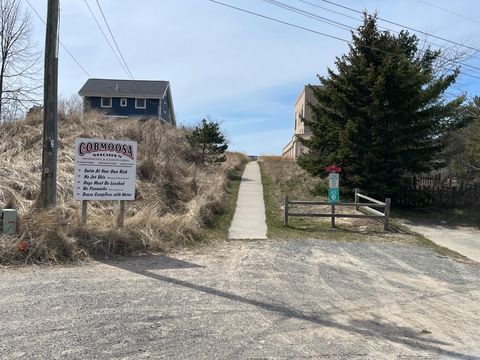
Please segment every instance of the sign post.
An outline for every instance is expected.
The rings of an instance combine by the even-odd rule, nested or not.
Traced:
[[[332,208],[332,217],[331,221],[332,223],[332,227],[335,227],[335,205],[340,202],[339,193],[339,173],[341,172],[341,168],[333,165],[326,168],[326,171],[329,172],[329,176],[328,203],[330,203]]]
[[[74,199],[82,201],[82,211],[81,222],[85,226],[87,215],[87,201],[95,200],[100,201],[120,201],[119,217],[116,224],[123,226],[123,220],[125,209],[125,200],[134,200],[135,196],[136,167],[137,153],[137,143],[133,141],[124,141],[78,138],[75,142],[75,172],[73,193]]]

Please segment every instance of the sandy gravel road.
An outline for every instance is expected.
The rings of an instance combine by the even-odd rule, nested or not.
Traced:
[[[100,359],[104,358],[165,359],[480,359],[480,268],[474,264],[462,264],[439,256],[427,249],[410,245],[324,241],[279,241],[266,240],[228,242],[214,247],[167,256],[151,256],[107,263],[96,263],[72,267],[29,268],[0,270],[0,359]]]

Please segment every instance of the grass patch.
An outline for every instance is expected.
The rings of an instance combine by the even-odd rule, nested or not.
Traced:
[[[315,179],[298,167],[295,161],[274,157],[266,157],[260,161],[268,231],[269,238],[278,239],[322,239],[352,241],[387,242],[397,242],[428,247],[440,255],[449,257],[463,262],[468,261],[465,257],[453,251],[438,245],[421,235],[414,233],[393,219],[390,232],[383,232],[383,225],[380,221],[369,219],[348,219],[349,223],[343,223],[338,218],[336,228],[331,227],[330,218],[321,219],[317,218],[289,218],[289,226],[283,226],[283,206],[284,196],[288,195],[290,199],[300,200],[325,200],[325,197],[319,197],[315,195],[316,191],[327,186],[319,179]],[[351,212],[353,208],[343,208]]]
[[[336,227],[332,229],[330,218],[307,218],[289,217],[289,226],[284,226],[283,212],[284,196],[288,195],[291,200],[320,200],[325,201],[326,197],[316,195],[319,191],[326,192],[327,185],[325,180],[313,177],[300,168],[295,161],[278,157],[262,157],[260,164],[264,194],[268,232],[269,238],[282,239],[323,238],[345,240],[359,240],[392,237],[392,234],[383,233],[383,224],[377,221],[368,219],[352,220],[337,219]],[[320,211],[329,212],[327,207],[318,207]],[[352,211],[347,208],[340,208],[336,211]],[[302,211],[308,209],[304,207]]]

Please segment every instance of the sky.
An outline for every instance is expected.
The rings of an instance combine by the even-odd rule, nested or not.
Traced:
[[[241,151],[252,155],[279,154],[293,136],[294,103],[305,84],[319,84],[317,75],[326,75],[328,67],[334,68],[335,57],[347,53],[349,45],[345,42],[238,11],[206,0],[98,0],[128,67],[136,80],[170,80],[177,121],[180,125],[191,126],[207,117],[220,123],[230,142],[230,150]],[[446,1],[442,0],[307,0],[277,0],[282,3],[357,28],[361,23],[360,15],[332,3],[359,10],[378,11],[379,17],[441,37],[480,49],[480,2],[473,0]],[[89,77],[117,79],[129,79],[128,73],[119,62],[100,31],[85,2],[87,2],[107,34],[107,30],[96,0],[61,0],[60,40],[86,71],[88,76],[62,48],[59,57],[59,97],[67,99],[75,95]],[[349,31],[284,9],[262,0],[218,0],[227,4],[347,40],[351,37]],[[454,94],[465,93],[469,96],[480,94],[480,80],[464,75],[448,93]],[[44,23],[32,12],[33,35],[40,51],[43,51],[45,32]],[[28,0],[40,16],[46,18],[47,0]],[[470,65],[480,67],[480,54],[466,61]],[[430,37],[429,41],[450,47],[455,45]],[[401,28],[392,24],[380,22],[382,26],[397,31]],[[329,11],[325,8],[357,18],[353,19]],[[25,9],[32,11],[26,0],[21,0]],[[449,11],[431,6],[433,4]]]

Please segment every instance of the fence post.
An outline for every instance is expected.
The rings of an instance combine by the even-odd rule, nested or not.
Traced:
[[[332,227],[335,227],[335,205],[333,204],[331,205],[332,209],[332,214],[331,223]]]
[[[384,231],[386,231],[388,230],[390,215],[391,200],[390,198],[386,198],[385,200],[384,221]]]
[[[355,188],[355,202],[356,204],[359,203],[359,199],[358,194],[360,192],[359,188]],[[359,209],[359,206],[355,206],[355,208],[358,212]]]
[[[117,220],[117,224],[119,227],[123,227],[124,226],[125,208],[125,200],[120,200],[119,203],[119,211]]]
[[[288,210],[289,200],[288,196],[285,196],[284,201],[284,226],[288,226]]]
[[[82,200],[81,203],[81,225],[86,225],[87,217],[87,208],[88,204],[87,200]]]

